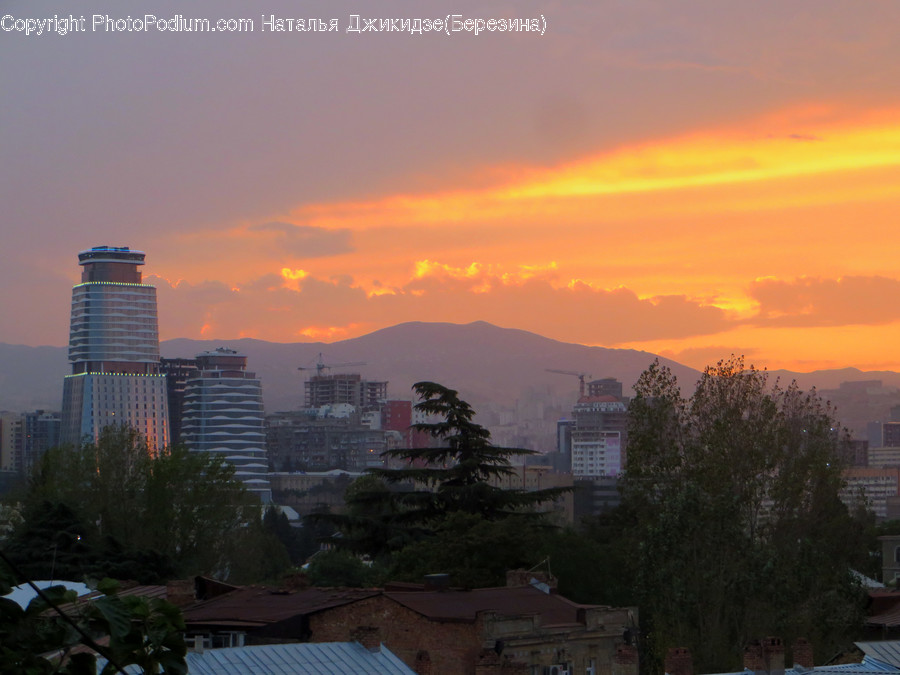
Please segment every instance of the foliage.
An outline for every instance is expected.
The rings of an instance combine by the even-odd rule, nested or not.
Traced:
[[[43,596],[35,597],[24,610],[11,600],[0,598],[0,672],[36,675],[59,673],[66,675],[95,675],[97,659],[93,653],[72,651],[76,646],[84,645],[101,652],[106,663],[100,672],[104,674],[119,672],[119,668],[135,664],[145,673],[168,673],[179,675],[187,673],[185,660],[186,648],[183,638],[184,623],[178,608],[164,600],[156,598],[150,599],[134,596],[118,596],[118,584],[106,578],[98,587],[104,595],[94,601],[63,605],[69,622],[52,609],[44,597],[56,606],[75,602],[75,593],[58,586],[46,589]],[[0,594],[8,593],[14,578],[9,568],[0,567]],[[98,640],[108,637],[106,646],[98,647]]]
[[[227,568],[225,557],[229,538],[239,532],[242,524],[255,519],[258,508],[239,482],[233,479],[233,468],[221,458],[191,452],[179,445],[152,455],[140,434],[127,427],[114,426],[103,429],[97,443],[89,443],[77,449],[55,449],[45,453],[31,478],[25,501],[26,514],[40,514],[42,509],[63,505],[72,512],[80,528],[79,534],[98,550],[108,550],[135,563],[142,560],[151,565],[153,575],[162,576],[173,567],[178,574],[213,573]],[[46,551],[62,549],[51,519],[45,519],[44,532],[38,536],[26,536],[25,531],[36,526],[34,518],[27,518],[11,537],[44,551],[37,559],[50,560]]]
[[[307,572],[310,583],[315,586],[334,587],[369,587],[376,586],[382,580],[382,576],[378,568],[366,563],[358,557],[348,552],[340,550],[329,550],[316,554],[310,562]]]
[[[285,546],[276,534],[269,529],[264,521],[256,517],[228,538],[225,551],[228,562],[227,578],[232,583],[241,584],[277,582],[290,566],[291,561]]]
[[[559,497],[567,488],[530,491],[500,487],[500,480],[514,473],[510,458],[534,453],[528,450],[493,446],[488,430],[474,422],[474,410],[453,390],[432,382],[418,382],[413,388],[422,400],[414,407],[418,412],[435,417],[438,421],[415,424],[413,429],[426,432],[438,442],[435,447],[390,450],[382,455],[404,465],[400,468],[371,469],[369,475],[355,481],[345,493],[346,512],[339,514],[324,514],[308,518],[311,523],[332,523],[341,533],[333,542],[345,551],[367,556],[391,570],[394,577],[419,581],[425,573],[449,572],[455,584],[469,586],[504,584],[506,570],[535,562],[535,543],[546,526],[535,506]]]
[[[558,497],[567,490],[556,488],[533,491],[503,488],[490,483],[514,474],[510,458],[534,454],[531,450],[493,446],[489,431],[473,421],[474,411],[468,403],[460,399],[457,391],[432,382],[419,382],[412,387],[421,400],[415,407],[418,412],[441,418],[436,422],[426,422],[413,425],[415,430],[427,433],[439,442],[439,446],[389,450],[383,456],[405,463],[405,468],[371,469],[371,473],[389,484],[410,482],[416,487],[413,491],[391,493],[393,502],[401,507],[406,521],[433,528],[450,514],[465,513],[477,515],[487,520],[499,520],[509,517],[535,516],[534,507]]]
[[[541,553],[547,559],[550,572],[558,579],[558,593],[575,602],[616,606],[633,606],[637,604],[628,569],[627,533],[630,526],[625,517],[624,509],[617,510],[592,518],[578,529],[570,528],[549,532],[543,535]]]
[[[460,511],[451,515],[438,526],[433,536],[407,546],[395,556],[391,574],[392,579],[420,582],[426,574],[443,573],[449,574],[452,585],[467,588],[477,588],[506,585],[506,572],[511,569],[530,568],[541,561],[542,537],[547,531],[535,522],[509,518],[495,521],[485,519],[479,515]]]
[[[311,514],[305,520],[304,529],[308,531],[322,530],[328,538],[337,527],[341,535],[330,540],[345,551],[384,561],[392,554],[425,535],[423,528],[413,522],[405,508],[382,480],[370,474],[359,478],[350,485],[345,494],[345,509],[343,513],[334,513],[323,511]]]
[[[867,555],[862,529],[839,500],[845,435],[834,428],[833,410],[813,392],[803,393],[794,383],[785,389],[768,383],[767,373],[744,367],[743,360],[734,358],[706,369],[691,400],[682,399],[675,377],[657,362],[640,376],[630,408],[629,443],[623,490],[625,504],[634,517],[629,543],[634,554],[628,569],[634,569],[648,656],[658,660],[669,646],[689,646],[699,670],[716,671],[737,667],[742,648],[750,639],[776,634],[789,641],[798,636],[809,637],[822,652],[846,638],[860,619],[857,589],[849,569]]]

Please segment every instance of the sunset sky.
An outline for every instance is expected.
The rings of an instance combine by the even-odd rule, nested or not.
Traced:
[[[0,342],[65,345],[71,287],[78,279],[77,251],[97,245],[127,245],[147,252],[145,279],[158,287],[161,338],[258,338],[280,342],[341,340],[405,321],[489,322],[582,344],[644,349],[698,368],[736,352],[759,366],[805,371],[846,366],[900,371],[900,3],[874,0],[602,0],[595,2],[288,2],[6,1],[0,10],[14,19],[86,15],[87,33],[28,35],[16,30],[0,30]],[[350,14],[381,18],[546,18],[546,33],[347,33]],[[92,14],[140,17],[253,18],[254,33],[93,32]],[[263,33],[262,15],[339,20],[339,33]]]

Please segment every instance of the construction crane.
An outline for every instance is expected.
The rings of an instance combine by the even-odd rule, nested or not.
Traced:
[[[547,372],[575,376],[579,378],[579,398],[585,397],[585,378],[589,378],[591,377],[590,373],[573,371],[553,369],[546,369]]]
[[[316,376],[321,376],[327,370],[340,367],[353,367],[366,365],[366,362],[360,362],[338,363],[326,364],[323,357],[321,351],[314,366],[299,366],[297,370],[304,371],[316,370]]]

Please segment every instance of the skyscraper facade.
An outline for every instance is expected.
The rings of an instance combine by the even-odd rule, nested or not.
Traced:
[[[73,372],[66,377],[64,384],[60,442],[66,444],[77,444],[86,439],[95,441],[104,427],[112,425],[128,425],[143,435],[151,449],[164,448],[169,442],[168,408],[165,379],[160,370],[156,288],[143,282],[139,266],[144,264],[145,253],[124,247],[99,246],[79,253],[79,264],[83,267],[81,282],[73,287],[69,347],[69,359]]]
[[[219,455],[235,467],[235,478],[241,480],[249,491],[257,495],[263,503],[271,502],[271,490],[268,478],[268,464],[266,454],[265,421],[261,384],[255,373],[246,370],[247,357],[226,347],[198,354],[196,358],[197,370],[185,381],[181,428],[181,439],[190,450]]]

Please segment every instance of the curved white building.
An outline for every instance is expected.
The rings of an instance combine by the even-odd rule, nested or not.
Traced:
[[[268,478],[268,467],[265,445],[265,421],[260,380],[253,373],[246,370],[246,356],[230,349],[221,348],[196,355],[198,371],[186,381],[182,413],[181,439],[190,450],[219,455],[235,467],[235,478],[240,479],[248,490],[258,495],[263,503],[271,502],[271,490]]]

